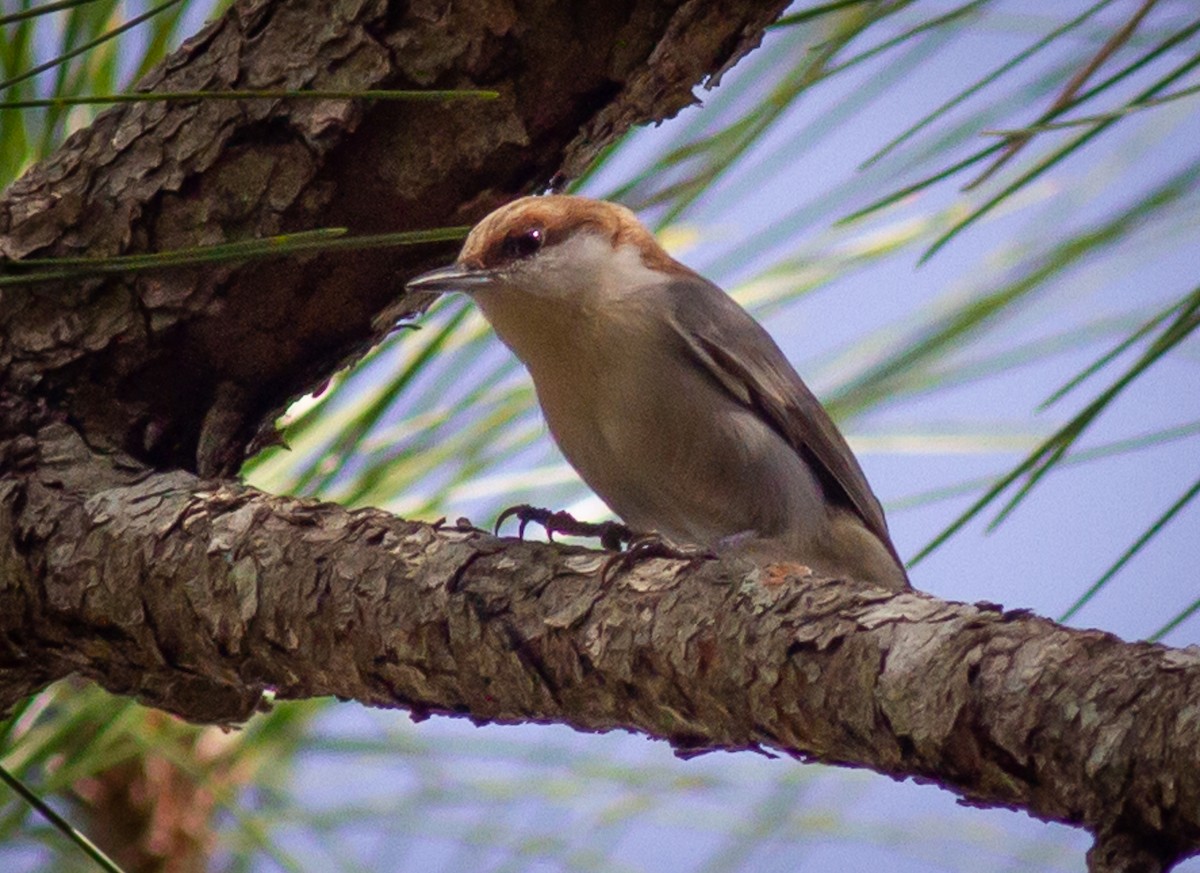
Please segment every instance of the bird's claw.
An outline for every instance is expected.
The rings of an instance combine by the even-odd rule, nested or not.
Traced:
[[[520,504],[505,509],[497,518],[494,529],[497,536],[503,523],[513,516],[519,520],[518,537],[523,539],[528,524],[537,523],[545,529],[548,539],[553,542],[555,533],[574,536],[599,538],[604,549],[618,553],[608,559],[601,568],[601,584],[606,584],[613,575],[631,569],[640,562],[653,558],[685,560],[691,563],[718,558],[717,554],[708,548],[697,546],[679,546],[656,532],[636,533],[620,522],[608,521],[596,523],[579,521],[565,511],[555,511],[526,504]],[[622,552],[622,545],[627,543],[628,547]]]
[[[626,526],[618,522],[608,521],[596,523],[579,521],[565,511],[554,511],[521,503],[504,510],[497,519],[493,533],[498,534],[502,523],[513,516],[519,520],[518,537],[523,539],[527,525],[534,521],[545,529],[548,540],[553,541],[555,533],[584,537],[597,537],[606,550],[619,551],[623,543],[632,541],[635,534]]]
[[[629,570],[642,561],[654,558],[663,558],[687,561],[690,564],[717,559],[718,555],[712,549],[701,546],[681,546],[671,542],[656,532],[633,535],[626,550],[610,558],[601,569],[601,584],[605,585],[613,575]]]

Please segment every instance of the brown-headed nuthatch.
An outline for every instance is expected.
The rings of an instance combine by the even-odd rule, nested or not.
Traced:
[[[491,213],[471,231],[455,264],[415,278],[409,289],[468,292],[501,339],[529,369],[551,434],[572,466],[632,530],[659,533],[676,542],[730,550],[754,559],[803,563],[822,575],[845,575],[899,589],[909,586],[906,574],[889,536],[883,512],[845,439],[765,330],[721,289],[670,257],[626,207],[581,197],[557,195],[519,199]]]

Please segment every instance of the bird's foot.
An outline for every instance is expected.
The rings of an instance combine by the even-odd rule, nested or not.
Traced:
[[[602,547],[611,551],[619,551],[624,543],[631,542],[636,538],[634,533],[625,525],[618,522],[610,521],[596,523],[579,521],[565,511],[554,511],[525,504],[520,504],[504,510],[497,519],[494,531],[497,535],[501,526],[510,516],[519,519],[518,536],[523,539],[527,525],[532,522],[539,524],[545,529],[548,539],[552,542],[555,534],[599,538]]]
[[[553,542],[555,534],[584,537],[597,537],[604,549],[618,553],[607,560],[601,569],[601,583],[605,585],[614,574],[629,570],[643,561],[654,558],[685,560],[691,563],[718,558],[718,554],[708,547],[696,546],[681,546],[670,541],[657,532],[635,532],[621,522],[609,521],[595,523],[581,521],[564,511],[554,511],[521,503],[506,509],[498,516],[494,529],[497,534],[504,521],[514,517],[519,520],[518,535],[523,540],[528,523],[537,523],[545,529],[548,539]],[[622,552],[624,543],[629,546]]]
[[[609,559],[601,569],[601,584],[606,584],[614,574],[630,570],[640,562],[653,558],[661,558],[685,560],[692,564],[707,560],[717,559],[718,555],[710,548],[702,546],[681,546],[670,541],[657,532],[637,534],[631,537],[627,549]]]

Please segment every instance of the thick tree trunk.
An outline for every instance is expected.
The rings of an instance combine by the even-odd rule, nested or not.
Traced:
[[[448,248],[432,246],[4,289],[0,322],[0,710],[71,673],[201,723],[240,722],[264,704],[266,691],[288,698],[330,695],[490,721],[555,720],[586,730],[633,728],[669,740],[682,752],[755,748],[939,782],[973,803],[1020,807],[1039,817],[1088,827],[1099,838],[1089,860],[1094,870],[1161,869],[1200,847],[1200,655],[1062,628],[1032,616],[722,562],[691,566],[655,560],[600,585],[600,555],[262,494],[225,479],[290,398],[313,387],[426,302],[399,297],[404,278],[448,256]],[[332,4],[244,2],[189,43],[145,84],[167,89],[476,87],[499,90],[499,102],[365,105],[355,101],[260,101],[133,105],[108,112],[9,190],[0,204],[0,252],[8,258],[153,251],[332,225],[376,233],[465,223],[560,171],[573,173],[630,124],[669,115],[692,100],[690,87],[748,50],[782,3],[439,2]]]

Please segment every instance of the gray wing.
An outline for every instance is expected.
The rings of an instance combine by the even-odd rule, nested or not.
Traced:
[[[716,285],[697,275],[672,282],[666,289],[675,326],[686,351],[743,405],[754,410],[810,463],[832,502],[844,504],[861,518],[864,524],[888,549],[899,565],[903,565],[890,538],[882,509],[848,444],[816,397],[809,390],[769,334],[752,317]]]

